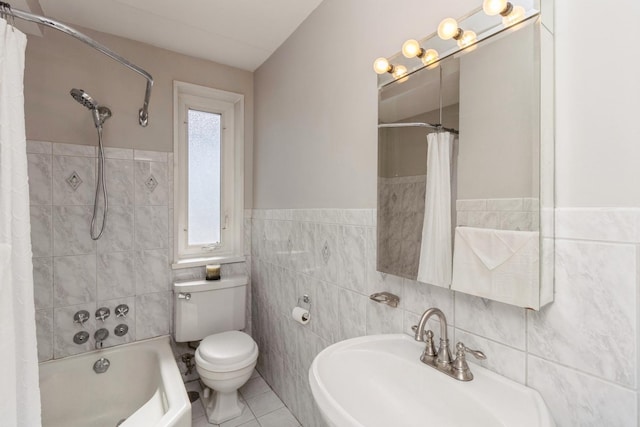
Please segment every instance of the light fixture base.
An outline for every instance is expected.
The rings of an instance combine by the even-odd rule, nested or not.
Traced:
[[[462,28],[458,28],[456,33],[452,38],[455,40],[460,40],[462,38],[464,31]]]

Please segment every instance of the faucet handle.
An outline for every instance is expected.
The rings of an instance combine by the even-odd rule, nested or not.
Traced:
[[[474,356],[477,359],[483,360],[487,359],[486,355],[481,351],[467,348],[462,342],[458,342],[456,345],[456,358],[460,357],[464,358],[464,353],[467,352]]]

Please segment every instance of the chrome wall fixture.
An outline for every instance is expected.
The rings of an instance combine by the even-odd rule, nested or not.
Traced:
[[[375,60],[373,66],[375,72],[382,76],[389,73],[394,79],[382,78],[384,84],[397,80],[401,80],[409,74],[425,66],[436,66],[442,60],[460,51],[471,47],[477,43],[538,14],[538,10],[532,8],[528,10],[519,5],[515,5],[507,0],[484,0],[482,7],[475,10],[470,14],[459,20],[449,17],[442,20],[438,26],[437,31],[434,35],[420,41],[413,39],[406,40],[401,49],[402,57],[397,55],[390,58],[380,57]],[[481,23],[482,20],[477,19],[480,11],[484,12],[485,18],[500,15],[502,18],[501,22],[489,19],[488,22]],[[410,63],[403,60],[402,56],[406,59],[419,58],[422,63],[414,66]],[[455,40],[457,45],[451,46],[437,40],[445,41]],[[465,29],[460,26],[460,21],[465,22],[465,28],[468,24],[474,29]],[[432,46],[424,46],[428,43]]]
[[[146,71],[84,34],[62,23],[49,18],[16,9],[11,8],[10,4],[4,2],[0,2],[0,9],[3,15],[11,17],[12,19],[17,18],[43,25],[53,28],[66,34],[86,44],[118,62],[147,79],[144,102],[138,113],[138,121],[141,127],[145,127],[148,125],[149,111],[149,104],[153,82],[152,76]]]

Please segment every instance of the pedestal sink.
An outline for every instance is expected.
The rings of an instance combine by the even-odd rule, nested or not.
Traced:
[[[359,337],[334,344],[317,355],[309,371],[309,377],[312,393],[325,420],[332,427],[411,427],[415,426],[464,427],[555,427],[554,422],[544,402],[538,392],[479,366],[469,363],[475,378],[469,382],[458,381],[424,364],[418,360],[425,344],[416,342],[412,337],[402,334]]]

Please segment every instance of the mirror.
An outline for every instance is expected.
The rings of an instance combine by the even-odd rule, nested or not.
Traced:
[[[552,106],[540,105],[550,100],[545,72],[552,64],[541,65],[543,30],[539,18],[534,18],[443,60],[436,66],[423,68],[401,79],[382,86],[379,91],[378,188],[378,215],[377,266],[379,271],[537,310],[553,298],[553,155]],[[446,138],[446,152],[432,153],[430,145],[443,147],[441,138]],[[428,269],[443,270],[434,276],[424,273]]]

